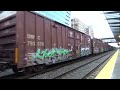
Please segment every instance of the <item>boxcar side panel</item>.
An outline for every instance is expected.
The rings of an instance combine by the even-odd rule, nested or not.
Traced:
[[[69,27],[68,30],[68,37],[73,38],[74,38],[74,31],[72,31]]]
[[[69,46],[68,41],[68,27],[65,28],[66,32],[65,36],[66,42],[66,49],[68,49],[68,44]]]
[[[73,30],[69,28],[68,27],[67,34],[68,35],[67,38],[68,36],[67,41],[68,45],[68,49],[72,51],[71,54],[72,58],[75,58],[76,57],[75,44],[75,39],[74,35],[75,37],[74,33],[75,34]]]
[[[68,38],[68,49],[71,50],[71,57],[74,58],[75,57],[75,53],[74,44],[74,39],[72,38]]]
[[[85,42],[84,34],[81,34],[81,48],[83,48],[85,44],[83,43],[85,43],[84,40]]]
[[[36,49],[39,50],[37,49],[42,49],[43,51],[44,47],[44,18],[36,15],[36,37],[35,35],[36,39]]]
[[[94,45],[93,49],[93,53],[96,54],[100,52],[100,47],[99,40],[95,38],[93,40]]]
[[[85,42],[85,34],[81,34],[81,49],[80,53],[81,51],[81,56],[85,56],[85,45],[86,47]]]
[[[25,42],[26,44],[25,39],[25,27],[24,29],[25,25],[24,27],[25,23],[25,12],[18,11],[16,17],[16,24],[17,22],[16,27],[16,49],[18,49],[16,52],[17,55],[18,53],[18,57],[16,54],[16,58],[15,62],[19,64],[17,64],[18,66],[18,68],[24,67],[25,61],[24,63],[25,53]]]
[[[66,31],[64,26],[62,26],[62,40],[63,48],[66,48]]]
[[[56,24],[53,22],[51,22],[51,26],[52,38],[52,48],[57,48],[57,30],[55,26]]]
[[[45,30],[44,29],[45,33],[45,48],[47,49],[51,49],[52,47],[52,43],[51,45],[52,41],[51,38],[52,40],[51,31],[51,24],[50,23],[51,21],[45,18],[44,20]]]
[[[25,14],[25,41],[27,42],[25,46],[25,50],[26,48],[25,52],[26,54],[30,53],[34,53],[35,51],[35,36],[36,38],[35,30],[36,26],[35,28],[36,24],[35,26],[36,22],[35,19],[35,15],[31,13],[27,12]]]
[[[75,45],[76,57],[80,57],[80,32],[76,31],[75,32]]]
[[[79,57],[80,57],[80,40],[75,40],[76,53],[76,56]]]
[[[62,29],[61,25],[57,24],[57,37],[58,41],[57,39],[58,43],[58,48],[62,48],[63,47],[62,44]]]
[[[91,54],[91,40],[90,36],[87,36],[87,55]]]

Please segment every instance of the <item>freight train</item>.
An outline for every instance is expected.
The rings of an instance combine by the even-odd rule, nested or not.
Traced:
[[[17,11],[11,14],[12,15],[6,16],[9,14],[2,16],[5,18],[0,18],[0,70],[4,70],[8,68],[12,68],[14,72],[18,72],[22,70],[26,71],[27,70],[31,70],[33,71],[36,67],[38,70],[37,66],[43,66],[50,65],[58,63],[76,59],[82,57],[94,54],[96,54],[108,51],[115,49],[114,48],[101,40],[95,38],[91,39],[91,37],[85,34],[70,27],[64,25],[48,18],[33,12],[27,11]]]

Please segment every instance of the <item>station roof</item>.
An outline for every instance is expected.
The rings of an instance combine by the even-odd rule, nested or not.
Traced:
[[[104,11],[104,12],[106,19],[107,20],[110,27],[113,33],[114,37],[116,40],[116,42],[120,42],[120,11]]]

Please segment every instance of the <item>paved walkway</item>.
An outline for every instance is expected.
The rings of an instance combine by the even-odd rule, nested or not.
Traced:
[[[99,73],[96,77],[95,79],[120,79],[120,50],[118,49],[113,55],[109,61]]]

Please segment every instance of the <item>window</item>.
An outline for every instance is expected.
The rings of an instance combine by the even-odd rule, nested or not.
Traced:
[[[68,21],[70,20],[66,19],[64,19]]]
[[[70,15],[70,13],[68,11],[67,13]]]
[[[71,17],[67,15],[66,15],[69,19]]]
[[[65,24],[69,25],[69,24],[65,22]]]

